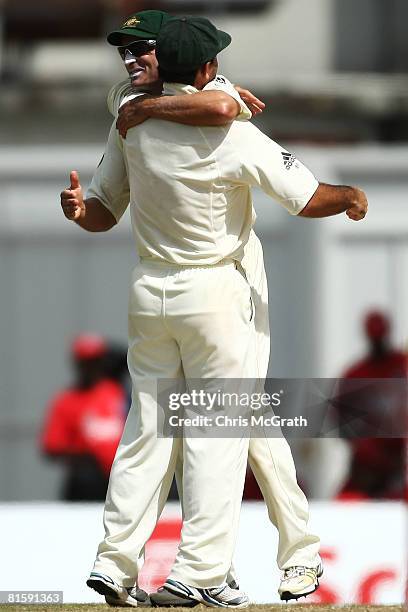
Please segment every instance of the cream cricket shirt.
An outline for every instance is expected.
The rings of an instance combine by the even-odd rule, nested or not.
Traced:
[[[309,170],[292,155],[248,122],[235,121],[227,127],[195,127],[157,120],[150,120],[128,131],[126,140],[119,139],[118,150],[123,149],[124,169],[122,180],[129,178],[131,219],[137,250],[140,257],[182,265],[212,265],[226,258],[241,259],[253,223],[251,187],[257,186],[286,208],[289,213],[296,215],[304,208],[318,187],[318,182]],[[129,203],[129,192],[122,186],[122,197],[111,198],[112,184],[97,172],[86,197],[98,197],[118,221]],[[192,94],[198,92],[194,87],[176,84],[164,84],[164,95]],[[115,191],[120,191],[117,177]]]
[[[123,148],[123,141],[116,128],[116,121],[120,107],[132,99],[145,95],[143,91],[132,88],[128,78],[112,87],[107,98],[107,107],[115,119],[111,127],[104,155],[95,173],[86,197],[96,197],[116,216],[115,211],[123,211],[127,208],[130,198],[128,175],[128,165]],[[251,119],[252,114],[229,80],[219,74],[215,79],[206,86],[203,90],[220,90],[234,98],[240,105],[241,111],[236,120],[246,121]]]

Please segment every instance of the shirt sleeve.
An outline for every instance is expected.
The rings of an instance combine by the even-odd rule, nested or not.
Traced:
[[[252,186],[258,186],[267,194],[284,206],[290,214],[295,215],[299,214],[307,204],[314,194],[319,184],[317,180],[310,170],[291,153],[270,139],[253,125],[249,123],[236,126],[244,130],[240,137],[239,153],[240,157],[240,176],[243,182]]]
[[[128,79],[113,86],[109,92],[107,98],[107,104],[109,112],[116,118],[118,115],[119,110],[121,106],[134,99],[141,96],[146,95],[145,93],[137,90],[133,89]]]
[[[221,75],[217,75],[215,79],[209,83],[204,87],[204,91],[210,91],[215,90],[222,91],[226,93],[236,100],[240,106],[240,114],[236,118],[236,120],[241,121],[248,121],[252,118],[252,114],[248,107],[242,99],[237,91],[229,80],[225,77]]]
[[[125,104],[130,101],[143,96],[147,95],[147,94],[143,92],[139,92],[132,91],[128,92],[123,96],[119,102],[118,111]]]
[[[115,120],[112,125],[103,158],[95,172],[90,186],[86,194],[86,198],[97,198],[114,216],[117,222],[122,217],[129,203],[130,195],[127,167],[124,158],[122,141],[116,128]]]
[[[114,116],[112,117],[117,117],[118,111],[122,101],[125,96],[132,93],[132,88],[128,78],[114,85],[109,92],[107,98],[107,104],[109,112]]]

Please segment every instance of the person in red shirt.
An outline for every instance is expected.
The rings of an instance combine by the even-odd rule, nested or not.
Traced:
[[[337,415],[344,432],[348,429],[352,451],[351,467],[348,480],[338,497],[342,499],[363,499],[367,498],[400,499],[404,498],[405,464],[404,423],[406,411],[406,394],[407,358],[406,354],[392,347],[389,340],[390,328],[390,319],[381,311],[372,311],[367,314],[364,321],[364,329],[369,345],[369,351],[367,356],[350,367],[343,375],[337,407]],[[389,431],[390,423],[397,421],[401,423],[401,437],[380,437],[381,432]],[[375,385],[358,388],[351,384],[352,379],[376,379]],[[384,379],[400,379],[388,383]]]
[[[42,450],[48,457],[64,461],[68,470],[62,492],[62,499],[69,501],[96,501],[105,499],[111,465],[124,427],[126,408],[126,395],[123,386],[116,381],[106,376],[105,359],[108,353],[108,346],[102,337],[88,334],[76,337],[70,350],[76,379],[71,387],[60,392],[51,400],[47,414],[41,440]]]

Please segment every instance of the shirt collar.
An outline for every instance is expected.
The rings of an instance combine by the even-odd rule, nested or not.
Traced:
[[[165,82],[163,86],[163,91],[164,95],[175,95],[190,94],[198,93],[198,90],[194,86],[177,83],[169,83]]]

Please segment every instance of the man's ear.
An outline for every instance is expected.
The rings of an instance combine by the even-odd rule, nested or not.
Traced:
[[[207,62],[200,67],[198,71],[198,74],[201,79],[206,80],[208,77],[209,72],[210,68],[210,62]]]
[[[211,77],[213,73],[213,66],[214,60],[208,62],[204,65],[205,69],[205,74],[206,78]]]
[[[196,74],[194,86],[200,89],[208,82],[208,66],[209,62],[200,66]]]

